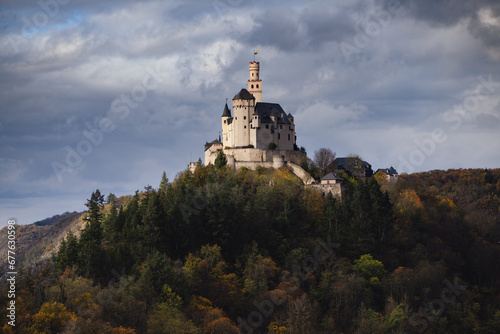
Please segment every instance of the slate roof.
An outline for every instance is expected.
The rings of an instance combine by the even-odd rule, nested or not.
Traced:
[[[323,180],[334,180],[343,181],[343,178],[342,178],[331,172],[329,173],[322,178],[320,179]]]
[[[344,158],[336,158],[335,162],[337,167],[337,169],[343,169],[347,171],[349,171],[352,164],[352,163],[349,162],[359,158],[351,157],[346,157]],[[371,165],[367,162],[366,161],[362,161],[363,167],[366,169],[371,169]]]
[[[210,142],[206,142],[205,147],[205,151],[209,149],[212,145],[217,145],[215,144],[222,145],[222,143],[219,139],[215,139],[215,140],[209,143]]]
[[[239,93],[234,96],[233,100],[239,100],[237,99],[246,100],[253,100],[256,98],[246,89],[241,89]]]
[[[277,124],[290,124],[292,123],[288,120],[288,116],[279,104],[273,103],[268,103],[258,102],[256,105],[255,110],[253,115],[259,115],[262,123],[273,123],[271,116],[275,116],[277,120]]]
[[[378,171],[376,172],[381,171],[385,174],[391,176],[398,175],[397,171],[396,170],[396,169],[391,166],[390,168],[385,168],[377,170]]]
[[[221,117],[231,117],[231,112],[228,107],[228,106],[226,102],[223,113]]]

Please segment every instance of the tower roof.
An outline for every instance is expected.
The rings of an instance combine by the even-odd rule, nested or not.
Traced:
[[[222,116],[223,117],[231,117],[231,112],[228,107],[227,102],[226,102]]]
[[[256,98],[246,89],[241,89],[239,93],[238,94],[234,96],[233,100],[240,100],[238,99],[245,100],[253,100]]]

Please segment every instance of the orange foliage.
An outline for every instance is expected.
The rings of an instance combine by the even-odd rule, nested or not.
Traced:
[[[117,328],[113,328],[111,331],[111,334],[134,334],[136,333],[134,329],[129,328],[125,328],[121,326]]]
[[[204,332],[210,334],[238,334],[239,332],[238,328],[235,325],[229,318],[225,317],[224,317],[213,321],[206,325],[204,329]]]
[[[43,304],[38,313],[33,316],[33,322],[32,333],[57,333],[61,332],[69,321],[76,321],[77,318],[75,314],[67,310],[63,304],[56,302],[48,302]]]

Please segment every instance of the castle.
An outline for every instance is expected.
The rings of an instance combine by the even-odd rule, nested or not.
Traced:
[[[247,83],[247,89],[243,88],[232,98],[232,112],[226,103],[221,117],[222,133],[222,138],[205,144],[205,164],[214,163],[219,151],[223,151],[226,156],[228,165],[233,168],[245,167],[251,169],[262,167],[278,168],[287,166],[307,184],[314,183],[314,179],[299,166],[301,160],[306,157],[305,152],[300,151],[296,144],[296,139],[294,119],[290,113],[286,113],[279,104],[262,102],[262,80],[259,75],[260,69],[259,62],[254,61],[249,63],[249,79]]]

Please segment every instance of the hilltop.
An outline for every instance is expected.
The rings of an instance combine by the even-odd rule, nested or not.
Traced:
[[[30,255],[45,262],[24,272],[19,282],[19,299],[34,301],[20,306],[18,323],[29,332],[41,328],[45,315],[54,317],[50,325],[71,331],[80,328],[88,331],[138,333],[153,332],[216,333],[374,333],[465,332],[496,333],[500,331],[500,169],[464,169],[401,175],[396,183],[378,176],[363,179],[342,175],[346,182],[342,201],[306,186],[288,169],[233,170],[209,165],[180,173],[172,183],[164,176],[158,188],[146,187],[143,192],[104,205],[103,194],[96,190],[86,203],[90,210],[45,226],[31,225],[25,231],[39,231]],[[76,235],[70,234],[61,242],[63,235],[71,230]],[[49,247],[55,256],[47,256]],[[57,255],[53,249],[60,244]]]

